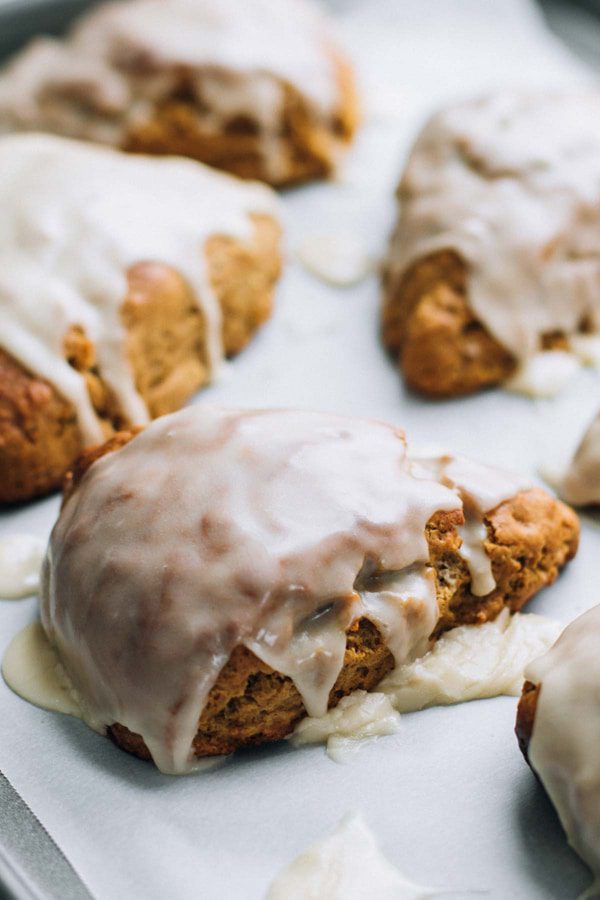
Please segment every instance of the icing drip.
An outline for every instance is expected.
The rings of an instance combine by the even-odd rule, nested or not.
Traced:
[[[0,598],[13,599],[29,596],[38,591],[40,570],[46,547],[45,542],[34,535],[22,534],[16,534],[0,537]]]
[[[38,621],[27,626],[14,637],[7,650],[2,661],[2,674],[6,682],[16,694],[35,705],[49,710],[80,718],[82,713],[78,699],[66,673],[60,662],[55,650],[48,641],[44,630]]]
[[[470,591],[476,596],[485,596],[495,589],[496,584],[492,569],[491,562],[485,551],[485,542],[487,538],[487,529],[485,523],[477,516],[471,515],[466,518],[465,525],[458,529],[462,542],[459,552],[468,567],[471,579]]]
[[[475,315],[499,341],[522,362],[542,348],[542,336],[558,333],[576,337],[584,330],[600,331],[600,97],[597,91],[586,94],[505,94],[459,105],[436,114],[418,137],[400,187],[401,215],[390,249],[389,268],[392,294],[411,265],[418,259],[442,250],[455,250],[468,266],[468,302]]]
[[[124,349],[125,336],[119,313],[127,293],[127,270],[136,263],[153,260],[174,268],[189,282],[206,323],[208,362],[216,369],[222,355],[220,306],[207,277],[203,247],[210,235],[223,234],[246,240],[252,233],[251,213],[274,213],[275,197],[264,186],[241,182],[196,163],[183,159],[137,157],[44,135],[25,135],[0,138],[0,315],[2,319],[0,346],[29,370],[46,379],[75,406],[83,437],[88,444],[102,441],[103,435],[82,376],[65,361],[63,341],[70,326],[80,326],[95,346],[99,371],[117,400],[121,413],[131,425],[148,422],[148,411],[136,389]]]
[[[5,653],[2,663],[2,675],[6,683],[15,693],[35,706],[81,719],[94,729],[96,723],[87,719],[79,697],[58,657],[55,649],[50,643],[40,622],[33,622],[16,634]],[[207,771],[223,763],[227,757],[217,756],[193,761],[189,772]]]
[[[361,900],[366,897],[372,897],[378,900],[421,900],[448,892],[425,887],[417,884],[404,877],[382,854],[372,833],[358,814],[350,814],[344,818],[334,833],[318,842],[299,856],[280,873],[271,885],[266,900],[302,900],[324,898],[328,900]]]
[[[363,690],[357,690],[341,699],[338,705],[328,710],[324,716],[317,718],[307,716],[297,724],[290,741],[296,746],[326,742],[328,755],[336,762],[343,762],[366,743],[379,737],[396,733],[400,726],[400,718],[387,696],[380,692],[367,692]]]
[[[559,493],[569,502],[578,505],[588,505],[600,503],[600,414],[598,414],[592,422],[584,436],[566,473],[559,484]]]
[[[526,672],[526,678],[539,686],[533,729],[528,751],[531,764],[541,780],[557,811],[571,845],[588,864],[596,877],[600,878],[600,766],[597,753],[600,740],[600,656],[598,652],[598,638],[600,631],[600,606],[596,606],[569,625],[550,651],[530,665]]]
[[[261,659],[292,678],[312,715],[324,715],[330,690],[341,668],[348,626],[365,614],[378,623],[398,664],[425,650],[438,615],[434,579],[424,566],[429,555],[424,526],[435,511],[461,508],[457,494],[430,479],[412,477],[401,435],[391,427],[374,422],[292,411],[242,413],[195,407],[154,422],[123,449],[96,462],[63,509],[50,540],[42,596],[42,621],[85,706],[86,718],[101,728],[118,721],[143,737],[162,771],[181,772],[190,764],[190,748],[206,698],[236,644],[244,643]]]
[[[468,567],[471,578],[471,592],[476,596],[486,596],[496,587],[490,559],[485,552],[485,541],[487,537],[487,529],[484,521],[486,514],[490,513],[501,503],[529,486],[527,480],[497,468],[484,465],[461,456],[413,456],[413,472],[418,477],[433,477],[458,493],[462,500],[465,524],[458,529],[462,542],[459,552]]]
[[[326,20],[309,0],[253,0],[252,4],[241,0],[133,0],[106,4],[83,16],[66,40],[37,39],[16,58],[0,81],[0,130],[48,130],[75,137],[121,145],[126,144],[131,128],[152,119],[153,112],[161,103],[181,92],[182,72],[199,114],[209,107],[202,123],[211,125],[216,135],[239,116],[249,118],[258,126],[265,164],[276,181],[282,148],[281,133],[287,84],[293,86],[319,119],[331,119],[340,100]]]

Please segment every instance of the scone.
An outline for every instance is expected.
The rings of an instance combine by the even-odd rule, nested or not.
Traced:
[[[467,102],[440,112],[429,121],[415,143],[398,190],[399,218],[388,252],[384,281],[382,328],[384,342],[398,362],[408,386],[431,397],[453,397],[502,383],[515,374],[525,382],[532,359],[549,350],[572,350],[582,335],[598,334],[600,324],[600,92],[576,94],[504,94]]]
[[[582,439],[558,487],[560,495],[575,505],[600,505],[600,413],[598,413],[589,426]]]
[[[598,879],[600,875],[600,760],[597,753],[600,740],[600,656],[598,649],[600,638],[600,606],[596,606],[578,618],[568,626],[550,651],[529,666],[518,710],[516,732],[523,753],[540,780],[555,807],[571,845],[587,863]]]
[[[23,501],[56,489],[83,447],[100,443],[120,428],[146,423],[149,419],[176,409],[216,371],[222,357],[239,352],[270,313],[273,289],[280,270],[279,237],[275,195],[266,186],[243,182],[189,160],[130,156],[114,150],[43,135],[12,135],[0,140],[0,503]]]
[[[126,750],[153,761],[165,772],[184,772],[197,757],[211,756],[285,737],[306,713],[319,717],[355,688],[372,689],[389,670],[426,651],[432,638],[459,623],[486,621],[506,607],[517,611],[535,592],[552,581],[577,548],[578,522],[572,510],[539,489],[525,489],[511,476],[452,457],[414,461],[407,456],[403,434],[385,423],[291,410],[238,412],[195,406],[156,421],[134,436],[126,432],[82,458],[75,470],[46,555],[41,596],[41,621],[80,701],[84,718]]]
[[[351,140],[357,124],[357,102],[352,68],[330,35],[329,24],[310,0],[128,0],[106,3],[83,15],[65,39],[37,38],[11,61],[0,77],[0,131],[36,130],[107,144],[130,151],[188,156],[246,178],[261,179],[278,187],[324,177],[332,173],[339,155]]]

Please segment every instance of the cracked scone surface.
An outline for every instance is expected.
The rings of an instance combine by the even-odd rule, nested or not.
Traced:
[[[398,223],[390,243],[384,277],[382,320],[382,337],[411,388],[434,398],[458,396],[503,383],[537,353],[555,349],[570,350],[570,337],[597,333],[600,326],[597,249],[600,244],[600,194],[598,190],[600,138],[597,115],[600,105],[598,92],[574,94],[507,93],[472,101],[438,112],[416,140],[398,190],[400,206]]]
[[[358,107],[352,67],[331,38],[329,23],[309,0],[259,0],[250,4],[231,0],[130,0],[121,4],[107,3],[82,16],[64,40],[37,38],[8,65],[0,79],[0,130],[41,130],[115,146],[129,151],[188,156],[245,178],[261,179],[279,187],[328,176],[357,128]]]
[[[536,487],[506,498],[485,516],[485,551],[491,562],[496,588],[484,597],[472,594],[470,571],[460,553],[461,541],[458,529],[464,522],[460,501],[455,496],[456,507],[433,513],[423,522],[425,542],[422,551],[430,563],[434,579],[432,597],[435,610],[426,622],[425,637],[436,636],[458,624],[482,622],[495,617],[505,606],[516,612],[539,590],[554,581],[563,565],[575,554],[578,537],[578,519],[569,508]],[[305,701],[297,683],[258,655],[248,645],[235,644],[208,694],[192,738],[194,754],[199,757],[228,753],[240,748],[280,739],[290,733],[298,720],[306,714]],[[345,629],[343,660],[326,698],[329,706],[359,687],[370,691],[394,665],[394,658],[379,622],[367,614],[356,614]],[[123,748],[147,759],[151,754],[144,737],[134,729],[115,721],[107,723],[109,735]],[[94,474],[93,462],[102,454],[129,443],[131,435],[123,432],[113,443],[84,455],[74,473],[70,489],[77,499],[77,484]],[[434,501],[453,506],[444,493]],[[381,577],[374,571],[374,582]]]

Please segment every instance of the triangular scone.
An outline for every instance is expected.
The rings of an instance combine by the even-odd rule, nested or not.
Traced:
[[[140,157],[46,135],[10,135],[0,140],[0,503],[23,501],[57,488],[81,449],[105,440],[114,431],[175,410],[210,379],[222,356],[237,354],[270,314],[273,290],[280,267],[276,196],[266,186],[244,182],[189,160]]]
[[[85,718],[124,748],[154,761],[165,771],[184,771],[195,759],[285,737],[304,714],[319,715],[355,688],[373,689],[387,671],[426,651],[434,637],[456,624],[492,619],[504,606],[517,611],[537,590],[552,582],[577,548],[578,522],[573,511],[538,488],[527,489],[514,477],[460,458],[410,459],[401,432],[383,423],[316,413],[285,411],[233,411],[194,407],[156,421],[135,436],[125,432],[81,460],[73,476],[49,546],[42,593],[42,622],[82,702]]]
[[[598,649],[600,638],[600,606],[596,606],[573,621],[565,630],[551,649],[528,667],[517,714],[516,733],[523,753],[540,780],[556,809],[571,845],[589,865],[596,877],[600,877],[600,761],[598,755],[598,744],[600,740],[600,656]]]
[[[467,102],[439,112],[429,121],[414,145],[398,191],[399,217],[387,256],[382,321],[383,341],[397,358],[408,386],[433,397],[458,396],[500,383],[517,373],[525,391],[533,358],[549,350],[572,351],[600,330],[600,92],[572,94],[507,93]],[[565,360],[545,357],[546,364]],[[529,391],[545,390],[531,383]]]
[[[333,171],[339,155],[350,141],[357,126],[357,101],[352,68],[333,40],[326,17],[308,0],[128,0],[104,3],[83,15],[65,39],[35,38],[0,74],[0,131],[45,131],[137,152],[188,156],[242,177],[258,179],[279,186],[325,177]]]

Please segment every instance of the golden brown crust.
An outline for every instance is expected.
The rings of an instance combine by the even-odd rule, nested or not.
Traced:
[[[506,606],[513,612],[519,609],[539,590],[554,581],[563,565],[574,556],[578,545],[579,525],[577,517],[571,509],[542,490],[535,488],[522,492],[501,504],[485,518],[488,534],[485,545],[497,584],[493,592],[482,599],[471,594],[469,572],[458,552],[461,540],[456,528],[464,522],[461,510],[435,514],[426,527],[430,558],[436,572],[437,596],[440,613],[434,637],[459,624],[483,622],[494,618]],[[247,649],[240,646],[235,649],[213,688],[201,717],[194,745],[195,755],[204,756],[230,753],[239,748],[281,739],[292,731],[296,723],[305,713],[301,697],[291,681],[262,662]],[[394,665],[392,656],[374,624],[361,618],[349,631],[343,668],[330,695],[330,706],[357,688],[372,690]],[[124,749],[147,759],[149,755],[142,738],[117,723],[108,730],[112,739]],[[72,480],[74,487],[96,458],[125,444],[134,435],[122,432],[113,443],[90,453],[82,460]]]
[[[0,499],[4,502],[14,502],[47,492],[58,487],[66,470],[81,449],[74,409],[69,403],[61,398],[48,383],[25,372],[23,368],[0,349],[0,469],[2,473]]]
[[[539,694],[540,686],[526,680],[518,705],[515,732],[518,740],[519,746],[526,760],[529,762],[528,750],[531,739]]]
[[[177,410],[208,378],[204,321],[187,285],[177,272],[159,263],[139,263],[128,272],[128,292],[121,311],[127,334],[127,350],[137,387],[153,417]],[[52,385],[28,372],[0,348],[0,503],[22,502],[59,488],[66,473],[81,451],[81,439],[73,406],[59,395]],[[254,232],[250,241],[244,244],[226,236],[212,236],[207,242],[205,251],[211,283],[223,309],[223,347],[228,357],[242,350],[255,331],[270,315],[273,288],[280,271],[279,227],[272,218],[254,215]],[[81,329],[72,328],[65,337],[65,356],[76,370],[85,375],[88,391],[107,438],[128,423],[123,420],[96,366],[94,348]]]
[[[306,714],[301,697],[290,679],[271,669],[245,647],[237,646],[211,692],[199,722],[198,731],[193,743],[195,754],[199,757],[232,753],[239,748],[253,746],[282,739],[291,733],[296,723]],[[344,665],[330,694],[329,702],[332,707],[344,696],[359,688],[371,691],[393,667],[393,658],[385,646],[378,631],[372,623],[362,618],[349,630]],[[151,758],[142,738],[116,723],[107,732],[120,747],[145,759]]]
[[[385,274],[382,314],[382,337],[385,345],[397,361],[408,387],[433,399],[440,399],[470,394],[489,387],[497,386],[514,374],[517,364],[515,357],[498,342],[475,316],[469,306],[467,287],[467,266],[458,254],[451,250],[444,250],[418,260],[397,282]],[[553,333],[542,336],[540,349],[565,349],[568,344],[563,334]]]
[[[215,130],[213,117],[199,106],[197,92],[189,77],[184,74],[174,93],[156,108],[151,118],[133,126],[123,144],[122,149],[135,152],[188,156],[241,177],[265,181],[277,187],[288,186],[326,177],[332,173],[340,149],[351,141],[359,122],[358,102],[352,67],[337,51],[330,50],[334,63],[340,98],[338,109],[330,122],[317,119],[300,93],[290,84],[285,85],[281,137],[281,158],[277,173],[265,163],[258,124],[248,117],[237,115],[221,130]]]
[[[492,570],[497,586],[495,590],[483,598],[473,596],[470,591],[470,577],[465,563],[457,554],[461,539],[455,529],[443,530],[440,522],[428,526],[428,539],[431,557],[437,574],[440,621],[436,634],[460,624],[479,623],[496,617],[505,606],[515,613],[541,589],[555,582],[561,568],[576,554],[579,537],[579,520],[572,509],[540,488],[532,488],[520,492],[485,516],[486,531],[485,550],[492,563]]]
[[[406,382],[410,388],[433,398],[443,398],[467,394],[501,383],[512,374],[516,366],[515,358],[496,341],[474,316],[468,305],[466,282],[467,266],[455,252],[448,250],[433,254],[416,262],[396,284],[389,279],[384,287],[384,301],[382,315],[382,335],[385,344],[398,361]]]

